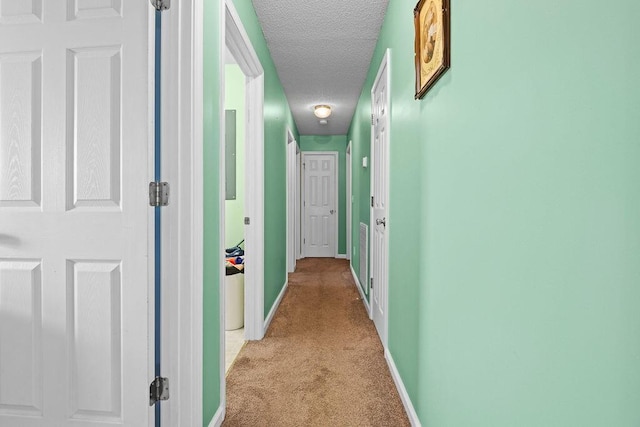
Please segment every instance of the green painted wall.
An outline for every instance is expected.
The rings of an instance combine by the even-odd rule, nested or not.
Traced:
[[[238,65],[234,64],[225,65],[225,109],[230,110],[236,110],[236,200],[225,200],[225,247],[231,247],[244,239],[245,180],[244,181],[245,166],[245,77]]]
[[[352,176],[352,194],[353,198],[352,213],[352,233],[351,264],[358,278],[360,269],[359,231],[360,222],[370,226],[370,168],[362,166],[365,156],[369,165],[370,151],[370,140],[371,134],[370,130],[371,110],[370,106],[365,99],[370,99],[370,93],[368,98],[363,97],[367,94],[363,93],[355,112],[348,136],[348,140],[352,140],[351,154]],[[369,289],[366,283],[359,283],[367,297]],[[366,84],[370,84],[368,79]]]
[[[390,5],[349,136],[354,141],[354,169],[369,144],[369,91],[386,47],[392,48],[391,166],[389,234],[391,259],[389,277],[389,347],[422,424],[441,427],[456,426],[626,426],[640,426],[640,185],[640,85],[636,82],[640,72],[640,2],[621,0],[609,8],[594,0],[571,0],[547,4],[498,0],[479,2],[460,0],[452,4],[452,67],[422,101],[413,101],[414,83],[412,11],[416,0],[393,0]],[[368,179],[356,173],[353,190],[360,191],[360,218],[367,217]]]
[[[338,151],[338,248],[338,254],[346,254],[346,159],[347,137],[344,135],[323,136],[315,135],[302,135],[300,138],[300,151]]]
[[[203,88],[204,92],[203,103],[204,126],[203,130],[204,194],[204,243],[203,300],[203,426],[208,426],[220,404],[220,356],[219,263],[210,261],[218,259],[220,243],[219,227],[223,196],[219,191],[219,178],[218,174],[220,138],[219,132],[220,98],[223,94],[219,72],[220,63],[221,41],[219,35],[219,29],[221,25],[220,6],[219,0],[204,2],[203,69],[204,75]]]
[[[219,13],[221,0],[212,0],[204,3],[204,169],[205,173],[204,238],[204,326],[203,425],[207,426],[220,405],[219,348],[219,300],[218,265],[210,261],[219,257],[220,238],[218,230],[223,196],[219,194],[218,166],[219,162],[219,101],[222,94],[219,72],[221,45],[219,31],[222,21]],[[264,69],[265,169],[265,233],[264,308],[266,316],[272,307],[286,280],[286,214],[286,129],[290,128],[297,140],[299,135],[268,49],[259,23],[251,2],[247,1],[237,1],[235,6]]]

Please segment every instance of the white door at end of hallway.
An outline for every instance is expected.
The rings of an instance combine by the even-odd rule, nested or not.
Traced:
[[[136,1],[120,1],[2,0],[0,8],[0,426],[34,427],[55,426],[147,426],[152,418],[149,405],[150,364],[149,359],[149,335],[154,333],[149,320],[149,233],[150,209],[148,199],[150,136],[149,45],[150,2]]]
[[[373,120],[371,156],[372,156],[372,201],[371,252],[371,307],[373,320],[382,342],[386,346],[387,342],[386,317],[388,290],[388,250],[387,239],[388,203],[388,129],[389,117],[387,109],[388,86],[386,61],[384,61],[373,87],[372,96],[372,110]]]
[[[304,194],[303,203],[304,220],[303,251],[305,257],[336,257],[337,238],[336,234],[337,228],[337,178],[336,173],[337,153],[326,153],[303,153]]]

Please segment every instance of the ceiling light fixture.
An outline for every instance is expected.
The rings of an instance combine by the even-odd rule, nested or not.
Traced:
[[[315,116],[321,119],[325,119],[329,117],[331,114],[331,107],[328,105],[318,105],[314,106],[314,112]]]

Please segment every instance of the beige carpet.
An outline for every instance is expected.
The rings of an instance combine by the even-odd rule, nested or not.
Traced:
[[[259,342],[250,342],[244,346],[227,375],[227,405],[224,426],[406,426],[410,425],[385,361],[382,347],[373,324],[368,318],[350,272],[348,261],[342,260],[314,258],[299,260],[296,272],[289,276],[289,287],[264,339]]]

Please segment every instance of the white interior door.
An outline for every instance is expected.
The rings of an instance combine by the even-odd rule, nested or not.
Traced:
[[[149,2],[116,0],[0,0],[0,426],[147,426],[151,418],[148,399],[149,381],[149,216],[148,197],[150,132],[149,127]]]
[[[372,189],[373,201],[372,205],[371,246],[371,294],[372,316],[377,329],[384,346],[387,342],[387,331],[386,318],[388,287],[388,246],[387,241],[388,201],[388,155],[389,149],[388,126],[389,122],[388,105],[388,78],[387,56],[385,56],[372,90],[372,107],[373,123],[371,156],[372,160]]]
[[[336,257],[337,229],[337,179],[336,175],[337,153],[303,153],[304,189],[304,202],[305,228],[303,242],[305,257]]]

